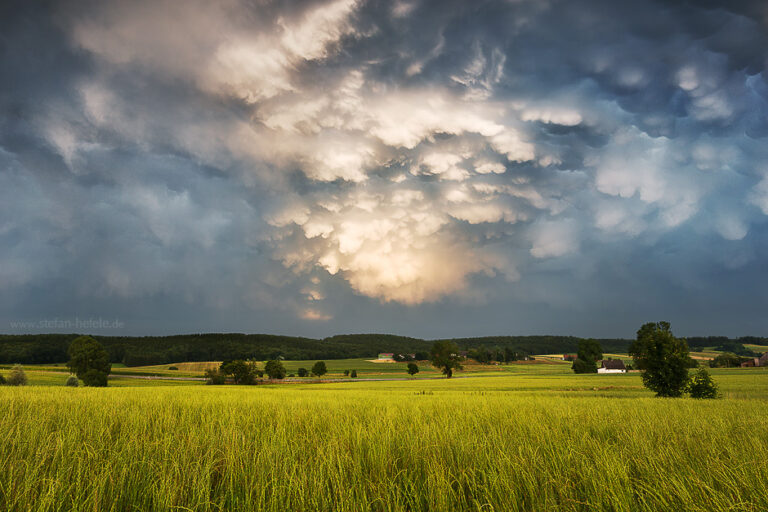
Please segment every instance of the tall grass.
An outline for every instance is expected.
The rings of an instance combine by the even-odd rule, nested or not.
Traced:
[[[249,510],[394,511],[517,510],[767,510],[768,502],[768,419],[763,398],[707,401],[656,399],[635,386],[635,376],[584,379],[510,377],[438,381],[239,387],[170,387],[107,389],[49,387],[0,388],[0,511]]]

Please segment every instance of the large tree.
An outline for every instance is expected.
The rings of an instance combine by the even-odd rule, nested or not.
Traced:
[[[220,372],[225,375],[231,375],[235,383],[238,384],[248,385],[255,384],[258,370],[255,363],[242,360],[233,360],[231,361],[224,361],[220,367]]]
[[[107,377],[111,371],[108,353],[100,343],[90,336],[81,336],[74,339],[70,344],[68,350],[69,359],[67,366],[86,386],[103,387],[107,386]]]
[[[284,366],[281,361],[277,360],[270,360],[266,362],[264,371],[268,375],[270,379],[281,379],[285,378],[287,372]]]
[[[575,373],[597,373],[597,368],[596,361],[603,357],[601,344],[596,340],[592,339],[581,339],[578,344],[577,359],[572,363],[572,368]]]
[[[316,376],[320,377],[326,374],[327,373],[327,369],[326,365],[324,361],[317,361],[313,366],[311,370],[312,374]]]
[[[438,340],[433,345],[430,351],[430,360],[432,365],[441,369],[442,373],[448,378],[452,377],[453,370],[459,370],[463,369],[461,362],[464,358],[460,355],[458,346],[454,343],[448,340]]]
[[[669,322],[646,323],[637,332],[637,338],[630,347],[629,354],[633,357],[636,367],[642,371],[642,379],[645,386],[656,393],[660,397],[678,397],[682,395],[688,381],[689,352],[686,340],[674,337]]]

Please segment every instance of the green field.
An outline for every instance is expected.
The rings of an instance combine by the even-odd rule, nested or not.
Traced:
[[[768,502],[768,372],[764,368],[713,370],[724,396],[723,400],[657,399],[642,387],[639,375],[572,375],[563,364],[516,364],[466,378],[249,386],[203,386],[198,383],[147,381],[132,378],[109,383],[153,387],[67,388],[57,385],[0,388],[0,511],[134,510],[325,510],[330,511],[513,510],[767,510]],[[64,380],[64,375],[38,373],[46,378]]]

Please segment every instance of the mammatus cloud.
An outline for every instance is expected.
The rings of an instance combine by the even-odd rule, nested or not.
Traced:
[[[650,2],[572,4],[567,2],[400,2],[393,5],[347,0],[286,3],[227,0],[223,2],[81,2],[44,11],[74,63],[58,71],[67,85],[60,90],[5,90],[4,105],[36,101],[25,125],[1,127],[6,189],[35,200],[43,211],[24,211],[0,227],[0,236],[15,236],[18,243],[3,252],[0,282],[17,288],[36,285],[80,265],[78,257],[58,262],[49,275],[40,270],[45,263],[24,255],[45,253],[56,232],[71,256],[97,244],[99,257],[84,267],[85,280],[101,294],[131,297],[166,294],[226,307],[240,300],[254,309],[277,308],[305,320],[329,322],[337,312],[338,283],[378,303],[414,306],[434,302],[495,300],[564,272],[572,279],[589,279],[634,252],[664,247],[670,236],[693,244],[739,244],[738,257],[699,253],[686,267],[685,286],[699,286],[711,268],[746,268],[761,255],[768,196],[766,172],[768,113],[766,10],[759,2],[707,7]],[[45,173],[8,141],[23,136],[43,147],[68,174]],[[659,265],[641,270],[651,275],[677,272],[678,262]],[[47,241],[21,234],[25,224],[50,234]],[[57,197],[88,204],[69,211]],[[137,264],[148,261],[156,272],[146,271]]]

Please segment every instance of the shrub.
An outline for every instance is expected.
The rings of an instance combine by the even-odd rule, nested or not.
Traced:
[[[352,370],[350,376],[352,378],[357,378],[357,374],[356,370]]]
[[[407,373],[412,376],[419,372],[419,368],[417,364],[412,362],[408,364],[407,369]]]
[[[576,374],[597,373],[597,367],[595,361],[590,361],[578,358],[573,361],[572,365],[572,369]]]
[[[295,374],[292,373],[287,376],[291,378],[295,377]]]
[[[298,376],[301,377],[307,377],[309,374],[308,370],[304,368],[299,368],[298,371]]]
[[[27,384],[28,380],[26,374],[23,369],[20,365],[15,365],[12,369],[6,381],[8,385],[17,386],[22,386]]]
[[[94,368],[91,368],[85,372],[85,373],[82,377],[83,382],[85,386],[98,387],[107,387],[107,373]]]
[[[718,387],[704,367],[700,367],[699,369],[690,380],[686,389],[692,398],[701,399],[713,399],[719,397]]]
[[[344,376],[349,376],[350,372],[350,370],[344,370]]]
[[[205,371],[206,383],[208,385],[221,385],[225,384],[226,380],[226,376],[220,370],[216,369],[209,369]]]
[[[70,375],[67,379],[65,383],[65,386],[70,387],[77,387],[79,386],[79,382],[78,378],[74,375]]]
[[[0,373],[0,385],[4,385],[6,384],[6,380]]]
[[[178,370],[178,367],[174,366],[170,366],[169,368],[168,366],[168,370]]]

